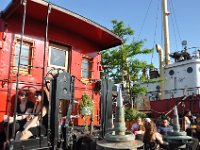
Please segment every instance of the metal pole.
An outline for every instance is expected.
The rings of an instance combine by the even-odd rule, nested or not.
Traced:
[[[17,73],[16,77],[17,75],[16,79],[17,77],[16,82],[16,94],[15,98],[14,113],[14,119],[13,124],[12,135],[12,139],[14,139],[15,134],[15,130],[16,116],[17,106],[18,94],[19,82],[18,84],[19,80],[19,74],[20,68],[21,58],[21,54],[23,42],[24,32],[25,27],[26,13],[26,7],[27,1],[25,0],[23,0],[22,5],[23,3],[24,9],[23,16],[21,34],[20,49],[19,53],[19,57],[17,69]]]
[[[164,39],[165,43],[164,41],[165,45],[165,65],[171,64],[170,63],[170,56],[169,58],[170,51],[169,46],[170,48],[169,34],[168,19],[169,13],[167,9],[167,0],[163,0],[163,15],[164,31]]]
[[[45,66],[46,62],[46,50],[47,46],[46,42],[47,44],[48,34],[48,27],[49,19],[49,15],[51,11],[51,3],[48,3],[48,8],[46,20],[45,34],[44,47],[43,63],[43,67],[42,78],[42,89],[44,88],[45,81],[44,78],[45,80],[46,65]],[[44,90],[43,89],[42,91],[42,98],[44,98]]]
[[[160,74],[160,80],[161,78],[160,85],[160,91],[161,92],[160,95],[161,93],[160,97],[159,95],[160,99],[164,99],[164,93],[165,95],[164,90],[164,80],[163,82],[164,78],[164,68],[163,55],[163,51],[160,45],[158,44],[156,44],[156,49],[159,54],[159,60]]]
[[[48,3],[48,8],[46,20],[45,33],[44,48],[43,61],[43,65],[42,80],[42,102],[43,104],[44,96],[44,89],[45,79],[46,65],[45,66],[46,62],[46,51],[47,45],[46,45],[48,37],[48,27],[49,19],[49,15],[51,11],[51,3]],[[48,133],[48,136],[47,137],[49,141],[51,132],[52,131],[48,130],[50,129],[50,123],[48,123],[47,129]],[[49,105],[49,109],[48,120],[50,121],[51,104],[51,103],[50,101]],[[52,90],[50,90],[49,101],[52,95],[51,94],[51,92]]]

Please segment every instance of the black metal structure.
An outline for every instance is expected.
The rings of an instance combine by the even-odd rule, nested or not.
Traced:
[[[6,146],[5,149],[13,150],[18,149],[22,149],[26,150],[31,149],[36,149],[40,147],[43,147],[45,150],[48,146],[49,148],[49,142],[47,137],[45,137],[41,136],[40,138],[38,137],[34,139],[29,139],[25,141],[16,141],[14,140],[16,131],[15,126],[16,125],[14,125],[12,129],[12,136],[9,140],[9,128],[7,125],[6,134],[6,141],[10,141],[9,142]],[[19,57],[18,63],[16,67],[17,67],[16,82],[16,93],[14,103],[14,113],[13,117],[14,119],[13,124],[17,124],[16,123],[16,115],[19,115],[16,113],[17,107],[17,102],[19,89],[20,79],[19,80],[20,74],[20,66],[27,66],[23,64],[22,65],[21,60],[22,48],[24,40],[25,27],[26,23],[27,0],[21,0],[21,5],[23,5],[22,25],[21,30],[20,46]],[[49,3],[47,12],[45,32],[44,51],[45,54],[46,50],[46,44],[48,37],[48,24],[49,14],[51,11],[51,4]],[[44,81],[45,75],[45,67],[41,67],[43,73],[42,76],[42,81]],[[45,66],[46,59],[46,55],[44,55],[43,64],[43,66]],[[43,90],[42,92],[42,99],[44,99],[44,95],[45,93]],[[44,82],[42,82],[41,85],[42,89],[44,89]],[[40,67],[35,66],[31,66],[31,67],[36,68],[40,68]],[[34,87],[33,85],[32,87]],[[37,88],[36,89],[37,91]]]
[[[11,150],[28,150],[45,149],[49,149],[54,150],[59,148],[65,141],[66,145],[63,147],[68,148],[66,146],[68,141],[66,136],[62,134],[66,134],[66,132],[62,132],[60,127],[59,120],[61,119],[59,114],[61,113],[60,108],[59,106],[61,101],[65,101],[65,100],[69,101],[69,107],[68,105],[66,120],[65,125],[66,131],[70,125],[66,125],[70,122],[70,116],[72,111],[74,98],[74,77],[70,75],[70,74],[66,72],[62,72],[55,75],[51,80],[51,84],[49,94],[49,101],[50,99],[48,114],[48,125],[47,134],[45,135],[41,135],[37,137],[33,137],[27,140],[21,141],[17,141],[11,140],[6,149]]]
[[[62,143],[62,142],[67,140],[65,139],[63,139],[62,133],[59,123],[60,118],[59,117],[59,111],[60,113],[59,107],[60,101],[64,100],[68,100],[69,102],[69,106],[67,111],[66,122],[69,122],[72,109],[74,94],[74,77],[73,77],[68,73],[66,71],[55,76],[51,82],[51,86],[50,90],[51,98],[50,108],[51,108],[49,115],[50,121],[50,132],[51,130],[50,139],[53,150],[54,148],[55,150],[58,144],[58,143]]]
[[[112,94],[113,82],[110,80],[104,79],[106,80],[102,80],[101,97],[101,122],[102,138],[105,134],[107,129],[108,132],[110,128],[111,130],[112,128],[112,118],[113,120],[112,116],[113,112],[111,111],[113,110],[112,105]]]
[[[17,67],[17,71],[16,78],[17,78],[16,83],[16,93],[15,100],[14,105],[15,103],[14,107],[15,105],[14,110],[14,124],[16,124],[16,113],[17,109],[16,105],[17,107],[17,102],[19,87],[19,76],[20,76],[19,72],[20,68],[19,70],[21,63],[21,57],[22,49],[24,34],[25,25],[26,15],[26,10],[27,2],[28,1],[24,0],[20,3],[22,3],[24,9],[23,10],[22,26],[21,36],[20,47],[19,55],[19,59]],[[15,133],[15,126],[13,126],[12,133],[12,139],[14,139]],[[8,130],[7,132],[9,132]]]
[[[49,149],[51,148],[49,144],[48,140],[46,136],[40,136],[40,137],[29,139],[28,139],[24,141],[10,141],[10,142],[7,149],[12,150],[32,150],[41,149],[46,150],[44,149]]]

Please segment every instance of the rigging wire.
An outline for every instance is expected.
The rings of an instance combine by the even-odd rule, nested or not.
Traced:
[[[163,14],[161,12],[161,21],[162,19],[161,23],[162,21],[161,25],[161,29],[160,27],[161,31],[160,33],[162,34],[160,34],[161,38],[160,36],[161,42],[162,47],[164,47],[164,30],[163,32],[164,25]],[[162,12],[162,9],[161,10]]]
[[[160,6],[159,3],[157,3],[157,9],[156,13],[156,17],[155,21],[156,19],[155,23],[156,21],[155,26],[154,37],[153,46],[154,48],[156,43],[156,39],[158,24],[158,16],[159,12],[158,14],[159,10],[160,7],[158,6]],[[153,62],[154,53],[153,51],[152,53],[151,60],[151,64],[153,64],[153,63],[152,60]],[[160,1],[156,1],[158,2]]]
[[[151,0],[148,6],[147,10],[145,14],[145,16],[143,20],[142,25],[139,31],[139,33],[137,39],[138,41],[139,39],[141,34],[146,20],[148,14],[152,1],[153,0]]]
[[[172,6],[172,9],[174,13],[175,23],[177,30],[180,42],[182,42],[182,38],[180,32],[177,22],[176,15],[173,3],[173,1],[171,2]]]
[[[170,6],[172,11],[174,15],[173,15],[175,22],[175,26],[177,30],[178,35],[180,43],[182,42],[182,40],[179,28],[177,22],[176,15],[173,2],[172,0],[168,1],[170,2]]]
[[[175,22],[173,15],[170,16],[172,16],[171,19],[173,32],[175,44],[176,45],[176,49],[178,49],[177,38],[176,34],[174,20]],[[172,9],[172,4],[170,0],[169,2],[169,7],[171,11]],[[172,14],[173,14],[173,13],[172,12]]]

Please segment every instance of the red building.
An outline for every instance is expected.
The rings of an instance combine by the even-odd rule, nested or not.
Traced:
[[[13,112],[13,100],[16,93],[16,85],[20,89],[26,87],[30,89],[41,89],[43,78],[52,67],[60,68],[75,76],[75,99],[80,100],[84,92],[87,92],[94,100],[95,108],[94,123],[98,125],[99,117],[99,104],[100,98],[99,93],[94,93],[92,89],[94,82],[100,79],[100,65],[101,57],[99,51],[107,49],[119,45],[122,43],[121,39],[105,28],[84,17],[61,7],[54,5],[42,0],[27,0],[27,4],[23,5],[20,0],[13,0],[5,10],[1,13],[0,20],[0,102],[0,123],[3,119],[3,115],[8,114]],[[75,124],[83,124],[83,120],[79,118]],[[18,61],[20,57],[20,62],[19,73],[18,70]],[[22,44],[21,55],[19,58],[20,46]],[[78,110],[74,108],[73,113],[77,114]],[[29,96],[31,99],[31,92]]]

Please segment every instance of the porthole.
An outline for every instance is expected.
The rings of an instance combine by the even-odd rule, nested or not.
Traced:
[[[160,86],[158,86],[160,85],[156,86],[156,88],[159,92],[160,90]]]
[[[192,67],[188,67],[187,70],[188,73],[192,73],[193,72],[193,68]]]
[[[170,70],[169,73],[169,75],[174,75],[174,70]]]

